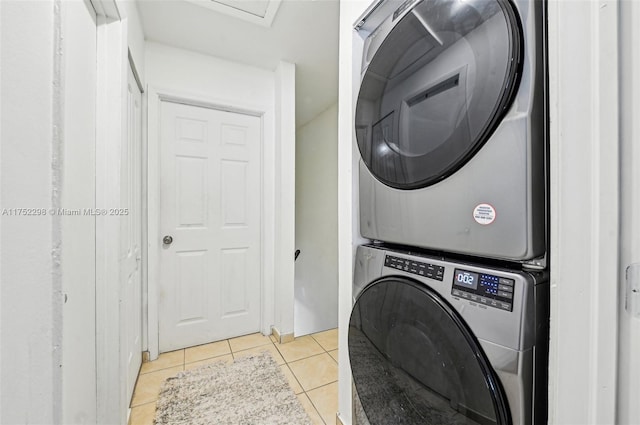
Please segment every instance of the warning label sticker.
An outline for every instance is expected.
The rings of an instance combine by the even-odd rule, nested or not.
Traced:
[[[496,218],[496,212],[494,208],[489,204],[484,203],[477,205],[474,209],[473,214],[474,220],[478,223],[482,225],[488,225],[494,222]]]

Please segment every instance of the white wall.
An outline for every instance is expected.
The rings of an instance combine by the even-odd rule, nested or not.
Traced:
[[[293,300],[294,200],[295,110],[293,101],[295,94],[294,65],[282,62],[276,71],[265,70],[148,41],[145,47],[145,71],[148,86],[159,93],[168,93],[211,104],[222,105],[232,105],[243,110],[265,111],[263,118],[263,164],[264,168],[263,207],[268,213],[263,231],[263,241],[271,241],[268,246],[263,245],[263,291],[271,295],[263,308],[264,325],[263,332],[269,332],[269,325],[277,324],[281,332],[293,331]],[[157,322],[157,311],[153,311],[155,295],[152,287],[157,271],[149,268],[149,318],[151,325]],[[154,228],[149,228],[149,249],[151,255],[157,235],[153,234]],[[149,209],[152,213],[156,201],[149,196]],[[149,335],[150,349],[153,355],[153,332]],[[153,178],[153,164],[149,164],[150,170],[149,179]],[[148,144],[155,143],[150,132]],[[158,123],[148,122],[150,129]],[[273,311],[274,301],[279,311]],[[275,226],[280,226],[278,233]]]
[[[299,336],[337,327],[338,314],[337,211],[337,153],[338,117],[337,104],[335,104],[296,131],[296,212],[295,247],[302,252],[295,263],[295,335]]]
[[[155,87],[188,93],[200,98],[210,98],[214,100],[226,101],[232,104],[240,102],[257,106],[273,108],[275,100],[275,91],[274,72],[236,63],[213,57],[153,42],[147,42],[145,53],[146,60],[145,67],[147,85]],[[273,133],[274,122],[270,122],[270,129]]]
[[[359,66],[358,51],[354,52],[354,26],[356,19],[362,15],[372,2],[365,0],[341,0],[340,9],[339,64],[338,141],[338,266],[339,300],[338,320],[339,328],[339,417],[345,425],[352,424],[352,387],[348,353],[347,339],[349,320],[352,304],[352,286],[354,249],[360,237],[357,222],[357,193],[354,189],[354,166],[357,156],[355,144],[354,117],[355,98],[353,92],[357,85]]]
[[[60,272],[55,256],[59,255],[60,227],[50,216],[2,216],[0,226],[0,423],[45,424],[61,421],[62,303]],[[53,83],[60,83],[59,57],[54,58],[54,31],[60,30],[60,17],[52,2],[1,1],[0,5],[1,71],[0,208],[51,208],[54,204],[52,193],[60,187],[52,181],[52,165],[54,153],[60,149],[60,140],[53,129],[61,124],[60,94],[54,91]]]
[[[96,29],[93,8],[86,2],[62,2],[54,9],[54,3],[34,2],[3,2],[2,89],[2,208],[29,207],[47,209],[47,215],[39,217],[3,217],[2,248],[2,349],[12,353],[2,355],[2,423],[53,423],[62,420],[66,423],[84,423],[95,421],[96,409],[95,353],[95,221],[92,217],[63,216],[50,213],[51,208],[91,208],[95,203],[95,115]]]
[[[2,127],[1,208],[45,208],[46,216],[2,217],[0,266],[1,274],[0,366],[1,372],[0,423],[96,423],[96,385],[96,244],[95,221],[92,217],[52,214],[51,209],[94,208],[96,200],[95,174],[96,152],[96,18],[92,7],[87,0],[72,2],[57,1],[47,2],[4,1],[0,4],[2,49]],[[142,46],[142,32],[134,32],[135,44]]]
[[[62,50],[64,82],[62,86],[64,124],[61,130],[62,141],[54,172],[62,184],[62,189],[58,193],[60,206],[67,209],[82,209],[95,207],[96,74],[96,19],[94,10],[88,2],[76,1],[71,2],[65,1],[62,5]],[[62,289],[65,299],[63,314],[63,362],[62,366],[63,420],[64,424],[79,424],[96,422],[96,358],[95,243],[95,216],[59,216],[61,227],[61,267]]]
[[[275,268],[274,272],[275,290],[275,319],[273,324],[281,338],[292,335],[294,331],[294,266],[295,234],[295,101],[295,68],[293,64],[281,61],[275,71],[275,110],[276,114],[275,179]]]
[[[139,13],[136,0],[115,0],[122,20],[126,22],[127,30],[127,43],[132,57],[134,61],[137,73],[144,88],[145,80],[145,41],[144,32]]]

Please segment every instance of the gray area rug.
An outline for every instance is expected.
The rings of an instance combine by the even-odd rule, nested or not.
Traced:
[[[311,425],[311,421],[270,353],[264,353],[239,359],[231,363],[220,361],[200,368],[182,372],[175,377],[167,379],[161,390],[157,404],[155,424],[160,425],[175,425],[248,424],[263,425],[280,424]]]

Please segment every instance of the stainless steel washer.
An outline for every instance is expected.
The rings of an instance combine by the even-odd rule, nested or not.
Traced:
[[[403,251],[396,251],[377,246],[360,246],[357,251],[353,289],[354,305],[350,320],[348,342],[350,364],[358,402],[356,424],[508,424],[525,425],[546,423],[548,343],[548,305],[549,287],[546,275],[460,262]]]
[[[360,227],[362,236],[373,240],[483,257],[522,261],[542,257],[546,252],[545,229],[545,171],[544,2],[528,0],[410,0],[403,2],[388,0],[382,2],[358,24],[357,31],[364,43],[361,78],[355,113],[355,133],[361,156],[359,171]]]

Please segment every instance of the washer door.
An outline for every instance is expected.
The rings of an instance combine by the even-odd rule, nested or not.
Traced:
[[[356,137],[363,161],[375,177],[389,186],[401,189],[414,189],[428,186],[445,178],[464,165],[484,144],[500,122],[515,97],[521,72],[523,57],[523,38],[516,11],[509,0],[431,0],[420,2],[401,18],[380,44],[376,39],[380,34],[373,34],[365,45],[365,61],[371,57],[363,76],[356,107]]]
[[[372,425],[381,424],[511,424],[511,419],[502,387],[478,342],[462,319],[452,307],[434,291],[424,285],[410,279],[401,277],[385,277],[369,285],[358,297],[351,315],[348,340],[350,362],[356,390],[365,414]]]

